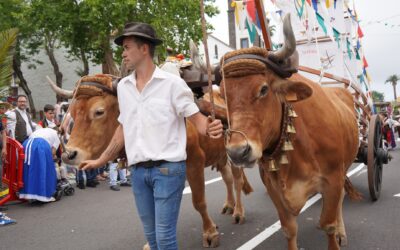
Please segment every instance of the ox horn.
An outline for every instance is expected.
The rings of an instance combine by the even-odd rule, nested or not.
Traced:
[[[291,22],[290,14],[286,14],[283,21],[283,26],[284,42],[282,48],[275,52],[271,52],[270,54],[277,62],[281,62],[293,55],[296,50],[296,42]]]
[[[200,70],[203,74],[207,74],[207,67],[206,63],[202,60],[200,60],[199,51],[197,47],[193,41],[191,39],[190,41],[190,45],[191,59],[193,64],[195,68],[200,69]],[[211,72],[214,72],[216,67],[215,65],[211,65]]]
[[[46,76],[47,79],[52,89],[56,94],[65,98],[69,99],[73,97],[73,91],[63,89],[59,87],[51,80],[49,76]]]

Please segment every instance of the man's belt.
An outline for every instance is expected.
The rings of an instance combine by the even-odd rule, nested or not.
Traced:
[[[155,161],[149,160],[150,161],[141,162],[134,164],[134,167],[140,168],[138,167],[148,168],[157,167],[165,163],[167,163],[167,161],[165,160],[159,160]]]

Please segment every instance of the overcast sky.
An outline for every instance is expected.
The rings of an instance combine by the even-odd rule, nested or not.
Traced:
[[[400,75],[400,55],[399,51],[400,45],[400,0],[354,0],[356,5],[356,9],[364,35],[361,41],[364,48],[364,52],[369,65],[367,69],[372,79],[372,89],[385,93],[385,99],[390,101],[393,100],[393,90],[391,84],[384,84],[385,80],[392,74]],[[210,20],[215,29],[214,35],[227,43],[229,41],[228,37],[227,0],[216,0],[216,4],[219,8],[221,13]],[[400,94],[400,81],[397,89],[398,97]]]

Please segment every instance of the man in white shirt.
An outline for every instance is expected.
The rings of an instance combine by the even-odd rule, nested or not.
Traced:
[[[118,119],[120,123],[109,146],[99,159],[82,162],[81,168],[87,169],[100,167],[110,160],[115,159],[125,145],[128,163],[132,168],[132,185],[138,212],[142,222],[145,235],[152,250],[159,249],[177,249],[176,228],[182,194],[186,177],[186,136],[185,117],[194,124],[200,133],[217,139],[222,136],[222,125],[220,120],[211,121],[200,113],[194,102],[193,95],[190,89],[182,79],[169,73],[161,71],[153,62],[155,47],[163,42],[156,38],[155,30],[149,24],[137,23],[127,23],[122,35],[115,39],[115,43],[123,47],[123,55],[125,67],[136,70],[121,80],[118,86],[118,96],[120,115]]]
[[[27,105],[27,97],[24,95],[19,95],[17,98],[17,109],[11,110],[6,113],[7,117],[7,131],[9,131],[9,137],[14,138],[22,144],[32,133],[36,127],[36,123],[32,122],[30,114],[26,111]]]

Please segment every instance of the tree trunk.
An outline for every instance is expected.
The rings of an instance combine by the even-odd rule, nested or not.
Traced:
[[[110,74],[115,76],[119,76],[120,73],[114,61],[113,57],[113,53],[110,47],[109,40],[107,40],[107,42],[103,44],[104,52],[104,56],[102,64],[102,70],[103,74]]]
[[[397,82],[394,82],[392,83],[394,95],[394,100],[397,101],[397,95],[396,88]]]
[[[80,53],[81,51],[81,59],[83,63],[83,69],[82,76],[85,76],[89,74],[89,63],[86,56],[85,52],[81,47]]]
[[[62,88],[62,81],[63,75],[59,69],[59,66],[54,54],[54,41],[53,41],[46,39],[45,46],[45,50],[53,67],[53,71],[56,77],[56,85],[61,88]],[[56,95],[57,102],[61,101],[65,101],[64,100],[61,96]]]
[[[36,111],[33,99],[31,94],[31,90],[30,90],[21,70],[21,63],[19,57],[19,50],[17,50],[18,52],[14,54],[13,61],[13,68],[14,72],[18,78],[19,80],[19,85],[23,90],[27,96],[28,98],[30,110],[33,119],[37,118],[36,117]]]

